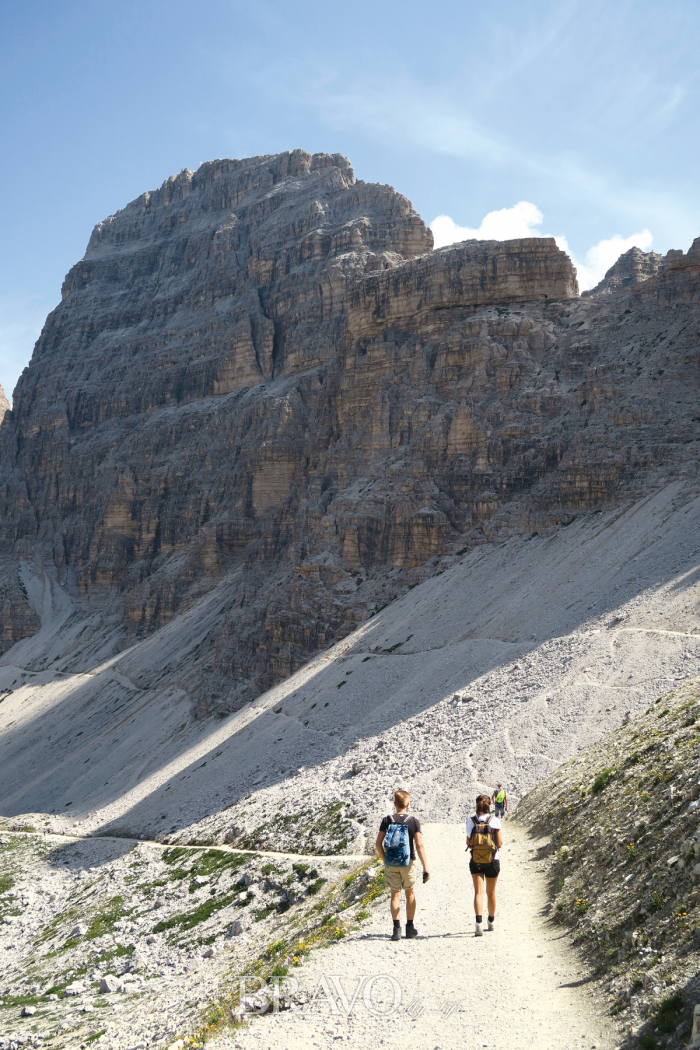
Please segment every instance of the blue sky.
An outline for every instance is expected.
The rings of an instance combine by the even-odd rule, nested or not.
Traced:
[[[464,236],[556,235],[568,247],[588,284],[631,242],[656,251],[688,247],[700,230],[700,197],[698,193],[700,4],[695,0],[584,0],[418,3],[413,0],[353,3],[202,0],[195,4],[178,0],[32,0],[25,4],[0,4],[0,140],[3,213],[0,261],[0,380],[9,395],[29,356],[46,314],[58,302],[64,273],[83,255],[93,225],[178,170],[219,156],[248,156],[294,148],[347,154],[359,178],[393,184],[418,210],[444,241]]]

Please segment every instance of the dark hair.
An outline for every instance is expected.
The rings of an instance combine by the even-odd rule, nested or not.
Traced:
[[[490,799],[488,795],[484,794],[479,794],[476,799],[476,814],[490,813]]]

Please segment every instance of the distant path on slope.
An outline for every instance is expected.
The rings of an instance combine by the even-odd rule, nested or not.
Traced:
[[[288,853],[250,849],[239,849],[223,844],[208,844],[194,845],[174,843],[163,843],[155,841],[124,836],[92,835],[85,836],[70,832],[64,833],[50,833],[18,831],[0,828],[0,835],[31,836],[42,840],[67,844],[82,841],[105,841],[132,842],[136,845],[143,845],[156,848],[163,851],[176,848],[197,851],[213,849],[239,854],[279,857],[303,861],[307,860],[343,861],[348,860],[367,861],[371,858],[369,854],[321,854],[317,855],[307,854]]]
[[[324,975],[332,994],[339,981],[349,1002],[361,976],[370,987],[369,1005],[361,992],[350,1013],[340,1004],[334,1014],[324,991],[317,993],[316,1004],[304,1013],[288,1011],[255,1019],[242,1032],[218,1038],[211,1050],[299,1050],[337,1048],[410,1047],[414,1050],[575,1050],[611,1050],[623,1041],[616,1038],[616,1026],[588,986],[585,973],[563,931],[549,924],[542,911],[547,900],[543,874],[537,872],[533,844],[522,829],[506,822],[495,932],[474,938],[473,895],[462,825],[426,824],[423,829],[432,881],[417,886],[419,939],[392,943],[388,901],[358,930],[326,950],[314,951],[303,966],[293,971],[301,989],[312,993]],[[391,1009],[399,990],[401,1003],[388,1018],[370,1012]]]

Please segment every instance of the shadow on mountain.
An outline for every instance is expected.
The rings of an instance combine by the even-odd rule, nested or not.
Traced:
[[[9,816],[32,811],[81,817],[99,811],[99,829],[149,838],[163,836],[228,807],[254,790],[285,782],[300,764],[312,769],[345,754],[355,741],[383,734],[405,721],[428,711],[454,692],[468,693],[480,678],[574,631],[587,637],[607,629],[633,629],[640,595],[652,595],[638,622],[639,630],[677,630],[690,589],[698,585],[699,514],[676,483],[622,511],[587,516],[547,537],[515,538],[500,546],[478,548],[440,576],[430,579],[249,706],[219,723],[191,721],[189,699],[179,689],[141,690],[119,673],[119,662],[95,679],[82,679],[28,721],[3,733],[0,811]],[[498,695],[476,697],[483,717],[499,719]],[[601,735],[620,722],[618,710],[592,728]],[[551,685],[563,671],[552,652]],[[617,706],[632,703],[629,689]],[[669,666],[659,667],[659,679],[668,676]],[[639,705],[645,702],[643,689],[635,695]],[[679,595],[671,609],[669,595]],[[580,715],[587,718],[584,698]]]

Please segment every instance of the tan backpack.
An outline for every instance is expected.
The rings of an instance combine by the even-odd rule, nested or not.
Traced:
[[[475,864],[490,865],[493,861],[497,848],[495,841],[495,834],[490,825],[491,816],[486,817],[475,815],[471,818],[474,824],[468,844],[472,852],[472,859]]]

